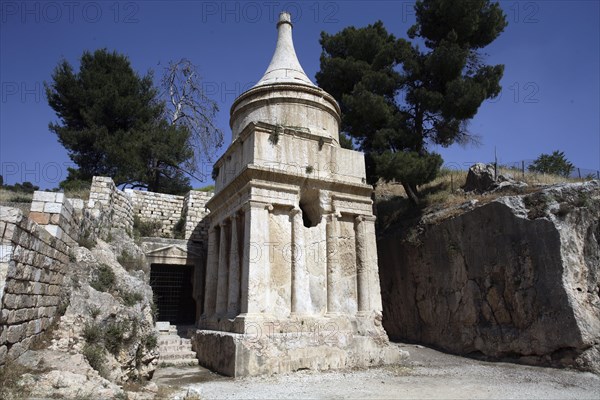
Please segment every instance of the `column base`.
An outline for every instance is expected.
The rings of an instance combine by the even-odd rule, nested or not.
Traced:
[[[326,370],[333,369],[376,366],[401,363],[408,358],[408,353],[400,349],[397,345],[381,342],[378,338],[356,334],[351,332],[329,331],[300,331],[283,333],[266,331],[246,332],[245,334],[204,330],[197,330],[192,339],[200,364],[214,371],[229,376],[237,377],[290,372],[301,369]]]

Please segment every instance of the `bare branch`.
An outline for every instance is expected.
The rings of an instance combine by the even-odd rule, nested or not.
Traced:
[[[166,111],[167,117],[171,124],[187,128],[190,133],[189,145],[194,150],[194,156],[186,166],[190,171],[182,171],[197,179],[192,173],[198,171],[198,166],[201,160],[212,162],[214,153],[223,145],[223,132],[214,124],[218,110],[218,106],[216,102],[208,97],[204,92],[196,66],[188,60],[183,58],[177,62],[171,62],[166,69],[162,82],[164,93],[168,107]]]

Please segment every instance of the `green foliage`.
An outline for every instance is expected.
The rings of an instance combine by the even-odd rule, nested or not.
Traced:
[[[215,188],[215,185],[211,184],[212,185],[208,185],[201,188],[195,189],[193,190],[204,192],[213,192]]]
[[[52,82],[46,84],[46,93],[50,107],[56,112],[60,122],[49,124],[49,129],[57,135],[59,141],[67,150],[71,159],[78,165],[79,169],[70,169],[68,179],[60,186],[67,187],[89,184],[94,175],[111,176],[117,184],[135,184],[156,192],[179,193],[189,190],[189,179],[182,174],[180,166],[192,157],[193,151],[188,140],[191,132],[185,127],[171,124],[163,118],[164,103],[157,100],[158,92],[153,86],[152,75],[139,76],[132,68],[126,56],[103,49],[92,52],[85,51],[81,57],[79,71],[75,71],[66,60],[61,61],[52,73]]]
[[[137,292],[121,291],[120,294],[124,304],[129,307],[133,306],[143,300],[143,296],[141,294]]]
[[[98,343],[102,340],[103,336],[103,331],[101,327],[98,323],[94,322],[90,323],[86,322],[83,330],[82,335],[86,342],[92,344]]]
[[[39,190],[39,186],[35,185],[28,181],[26,181],[22,183],[16,183],[13,185],[1,185],[4,189],[9,190],[15,192],[19,192],[25,194],[33,194],[35,190]],[[29,198],[29,201],[31,201],[31,198]]]
[[[107,325],[104,331],[104,343],[106,350],[107,350],[114,355],[118,355],[118,354],[121,349],[124,342],[125,336],[129,328],[129,324],[125,321],[120,321],[116,322],[112,322]]]
[[[117,257],[117,261],[128,271],[144,270],[145,263],[142,255],[137,257],[131,254],[124,249],[120,256]]]
[[[86,343],[83,348],[82,352],[85,357],[92,368],[100,373],[101,377],[106,375],[105,364],[105,358],[104,349],[101,345],[97,344]]]
[[[579,192],[575,204],[576,207],[584,207],[582,208],[590,207],[592,203],[592,199],[589,193],[583,192]]]
[[[17,194],[10,199],[11,202],[18,203],[30,203],[32,202],[32,198],[26,195],[21,195]]]
[[[158,313],[159,313],[157,304],[153,301],[151,304],[151,313],[153,320],[153,322],[156,322],[158,319]]]
[[[379,155],[373,155],[375,163],[377,175],[387,181],[397,180],[401,182],[410,182],[416,185],[422,185],[435,179],[440,169],[443,162],[441,156],[435,153],[420,155],[415,152],[399,152],[395,153],[386,151]]]
[[[547,213],[547,209],[549,204],[552,199],[547,194],[539,192],[541,193],[534,193],[530,195],[523,198],[524,203],[528,210],[528,218],[533,220],[534,219],[546,217]]]
[[[341,147],[347,149],[354,149],[354,146],[351,138],[346,134],[344,132],[340,132],[339,135],[339,142]]]
[[[173,235],[175,239],[184,239],[185,235],[185,218],[181,217],[180,218],[173,228]]]
[[[86,180],[77,178],[79,171],[73,168],[69,167],[67,168],[68,174],[67,179],[59,183],[59,187],[65,192],[79,192],[89,190],[91,186],[91,179]]]
[[[134,236],[145,237],[154,237],[158,236],[158,232],[162,227],[162,222],[154,220],[142,220],[137,214],[134,218],[133,228],[134,230]]]
[[[90,305],[89,307],[88,305],[88,312],[89,312],[91,317],[95,319],[100,315],[101,311],[101,310],[98,306],[94,305]]]
[[[79,246],[81,246],[91,250],[93,248],[96,246],[96,240],[92,237],[92,233],[88,230],[86,229],[80,236],[78,242]]]
[[[574,165],[567,160],[563,152],[558,150],[550,154],[542,154],[528,167],[529,171],[541,173],[557,175],[565,177],[569,177],[571,173],[574,169]]]
[[[116,277],[111,267],[102,263],[99,268],[95,272],[94,277],[90,283],[90,286],[99,291],[104,292],[108,292],[113,289],[114,285],[115,285]]]
[[[412,43],[388,33],[381,21],[363,28],[349,27],[334,35],[322,32],[320,42],[322,46],[321,67],[316,76],[318,84],[341,102],[342,118],[340,142],[344,134],[349,134],[356,146],[366,154],[367,180],[374,184],[380,179],[401,181],[413,203],[418,202],[417,186],[432,180],[441,165],[439,155],[429,152],[428,147],[432,145],[449,146],[454,143],[467,143],[471,137],[467,129],[467,122],[472,119],[483,101],[497,96],[501,89],[499,82],[503,74],[503,65],[489,66],[484,64],[478,50],[490,44],[506,27],[506,19],[498,4],[485,0],[458,2],[450,0],[422,0],[415,4],[416,23],[409,31],[409,38],[424,42],[428,50],[420,50],[416,40]]]
[[[6,360],[6,363],[2,366],[0,366],[0,399],[11,400],[23,399],[28,397],[29,391],[25,385],[20,385],[19,382],[23,375],[31,371],[27,368],[16,362],[11,360]]]
[[[141,338],[141,342],[144,347],[149,351],[153,350],[158,347],[158,339],[156,335],[156,334],[151,333],[147,335],[146,335]]]

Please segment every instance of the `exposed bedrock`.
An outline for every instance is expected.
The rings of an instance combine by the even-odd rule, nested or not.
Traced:
[[[392,338],[432,345],[457,354],[482,355],[498,359],[511,359],[533,364],[574,367],[600,373],[600,185],[597,180],[585,183],[557,185],[529,195],[502,197],[459,215],[425,227],[420,234],[408,241],[391,234],[379,240],[378,246],[385,329]]]

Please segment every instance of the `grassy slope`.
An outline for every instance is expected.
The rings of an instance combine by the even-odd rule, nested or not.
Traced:
[[[423,215],[442,209],[460,205],[471,200],[476,200],[482,204],[489,202],[499,197],[511,194],[510,192],[480,194],[470,193],[464,193],[460,188],[465,184],[468,171],[442,170],[438,177],[433,181],[418,188],[422,198],[422,204],[418,207],[411,204],[408,200],[402,185],[394,183],[382,183],[377,186],[375,193],[377,212],[377,230],[380,235],[392,230],[398,230],[402,231],[415,226]],[[538,191],[540,187],[565,182],[579,182],[579,179],[565,178],[557,175],[539,174],[527,172],[523,175],[520,170],[499,169],[498,175],[511,175],[515,180],[525,182],[529,187],[519,193],[529,193]]]

